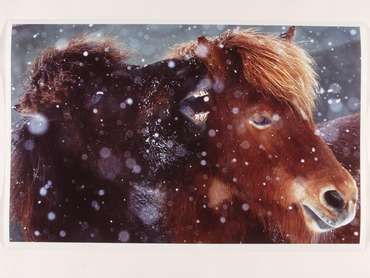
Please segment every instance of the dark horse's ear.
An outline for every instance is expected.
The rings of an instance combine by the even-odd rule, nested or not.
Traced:
[[[225,85],[225,81],[227,80],[226,71],[226,60],[224,52],[220,45],[217,42],[209,41],[206,37],[202,36],[197,39],[198,44],[194,54],[204,63],[208,70],[211,78],[213,82],[213,88],[216,92],[220,92],[224,89]]]
[[[296,30],[295,26],[290,26],[287,31],[281,34],[280,37],[280,38],[284,39],[288,41],[292,41],[294,38],[295,34],[295,30]]]

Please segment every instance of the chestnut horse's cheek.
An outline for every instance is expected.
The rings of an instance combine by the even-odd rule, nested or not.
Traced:
[[[281,150],[284,146],[284,142],[281,137],[275,132],[271,130],[258,130],[253,127],[250,127],[246,133],[242,136],[241,137],[241,141],[245,140],[245,138],[248,138],[248,141],[252,144],[256,146],[259,150],[264,152],[268,155],[277,155]]]
[[[297,203],[304,196],[304,192],[300,186],[300,184],[296,182],[298,179],[289,174],[283,166],[277,164],[273,169],[270,179],[271,179],[271,185],[275,189],[270,191],[274,194],[270,197],[281,206],[288,210],[291,210],[291,206]]]

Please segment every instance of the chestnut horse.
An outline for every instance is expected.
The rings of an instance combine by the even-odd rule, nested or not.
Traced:
[[[238,32],[226,32],[214,39],[199,38],[198,42],[177,48],[170,59],[142,67],[125,64],[126,54],[110,42],[90,42],[83,40],[74,40],[64,49],[48,49],[35,60],[26,91],[16,109],[27,117],[15,133],[11,181],[11,235],[13,240],[64,241],[177,242],[251,242],[265,240],[277,242],[315,242],[320,233],[346,225],[353,219],[358,196],[355,181],[337,161],[331,151],[315,132],[312,116],[316,80],[310,57],[292,42],[289,35],[279,38],[250,31]],[[267,238],[257,238],[267,232]]]
[[[170,57],[190,59],[197,56],[208,67],[209,81],[198,94],[207,97],[206,102],[198,103],[198,108],[202,110],[202,124],[204,128],[200,136],[198,157],[184,169],[184,173],[168,189],[169,208],[166,223],[171,241],[182,242],[285,242],[299,243],[319,242],[322,234],[349,224],[355,217],[358,192],[355,181],[345,168],[339,163],[326,143],[318,136],[312,114],[317,83],[312,60],[303,50],[292,42],[289,33],[280,38],[248,31],[233,31],[212,39],[199,38],[197,42],[185,44],[176,48]],[[267,233],[267,239],[259,237]]]

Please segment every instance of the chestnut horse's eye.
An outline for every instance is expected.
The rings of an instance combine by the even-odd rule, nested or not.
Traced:
[[[252,125],[258,129],[264,129],[268,127],[272,124],[272,120],[270,116],[266,114],[262,113],[255,113],[249,120],[249,121]]]

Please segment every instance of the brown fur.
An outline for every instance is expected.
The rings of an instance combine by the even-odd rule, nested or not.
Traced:
[[[187,135],[194,129],[180,111],[180,101],[195,88],[199,81],[206,73],[206,69],[197,59],[175,60],[176,69],[169,68],[166,60],[143,67],[125,64],[126,53],[109,41],[89,41],[85,39],[75,39],[64,49],[47,49],[36,59],[25,88],[25,92],[16,108],[23,117],[18,129],[14,131],[14,149],[12,153],[10,217],[11,227],[11,240],[42,241],[84,241],[115,242],[120,241],[118,233],[122,230],[129,232],[131,242],[156,242],[164,240],[166,233],[159,230],[159,220],[142,219],[141,212],[144,205],[150,205],[161,214],[161,201],[149,194],[145,195],[142,191],[155,192],[155,188],[176,176],[184,163],[189,159],[188,154],[193,139]],[[28,127],[36,115],[43,115],[48,121],[49,126],[45,134],[33,134]],[[104,158],[100,153],[103,148],[108,148],[110,156]],[[56,217],[53,221],[47,218],[49,212],[53,212]],[[40,194],[46,184],[50,184],[45,195]],[[26,144],[32,144],[32,148],[26,149]],[[60,236],[61,231],[66,232],[65,236]],[[106,193],[98,194],[100,189]]]

